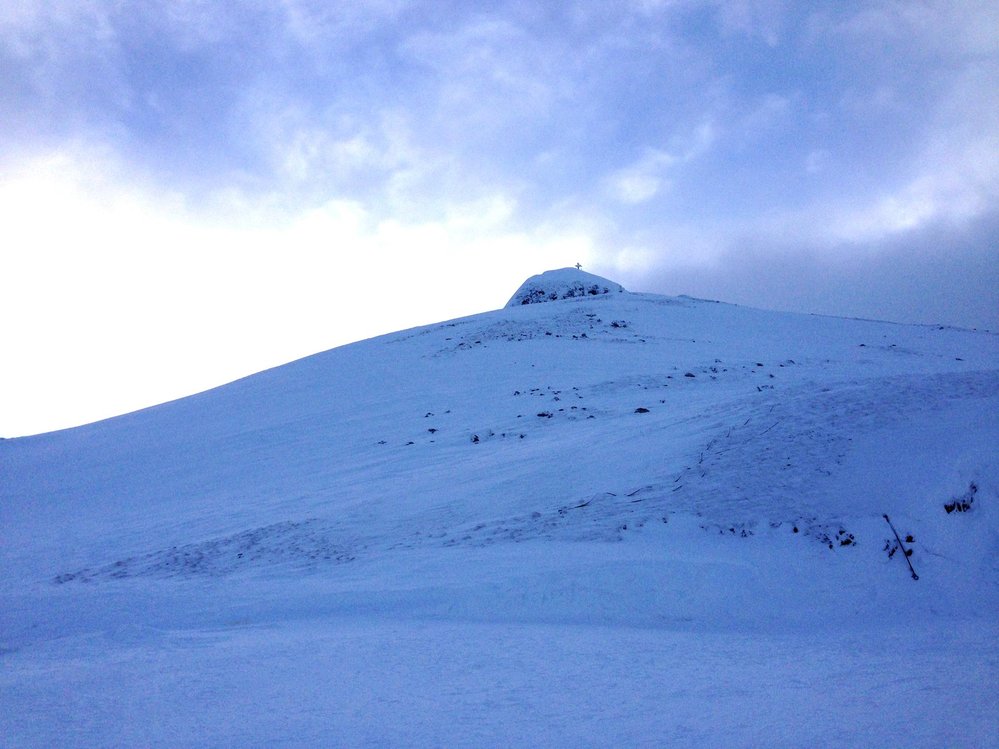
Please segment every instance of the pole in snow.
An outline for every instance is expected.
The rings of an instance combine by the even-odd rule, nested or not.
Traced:
[[[903,551],[903,555],[908,565],[914,580],[918,580],[919,578],[913,567],[909,558],[912,553],[912,549],[906,549],[897,531],[891,522],[888,515],[884,513],[883,517],[886,521],[893,532],[899,545],[899,548]]]

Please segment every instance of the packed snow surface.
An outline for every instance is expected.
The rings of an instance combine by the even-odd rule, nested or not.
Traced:
[[[999,338],[984,332],[768,312],[706,301],[628,293],[606,280],[570,268],[531,279],[504,309],[337,348],[193,397],[92,425],[0,444],[0,745],[17,747],[78,746],[888,746],[999,746]],[[521,304],[538,288],[550,304]]]

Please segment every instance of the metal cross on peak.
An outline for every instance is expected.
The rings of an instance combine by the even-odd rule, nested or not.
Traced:
[[[575,266],[575,267],[577,270],[581,270],[581,264],[577,262]]]

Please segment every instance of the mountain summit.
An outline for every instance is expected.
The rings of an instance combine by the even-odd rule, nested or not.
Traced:
[[[507,308],[530,304],[622,292],[626,291],[621,285],[602,277],[583,271],[578,268],[569,267],[545,272],[528,278],[519,288],[507,304]]]

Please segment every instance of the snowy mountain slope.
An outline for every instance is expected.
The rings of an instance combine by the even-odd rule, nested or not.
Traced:
[[[999,553],[999,337],[972,331],[776,313],[698,300],[619,292],[549,300],[575,285],[620,288],[604,279],[568,269],[528,282],[548,304],[510,304],[504,309],[341,347],[180,401],[73,430],[1,442],[0,646],[5,651],[7,715],[68,715],[30,685],[38,668],[49,669],[56,691],[73,682],[71,663],[91,664],[85,691],[93,698],[110,686],[102,674],[128,648],[138,647],[137,670],[171,651],[207,690],[241,667],[224,653],[250,646],[277,659],[288,641],[303,669],[317,641],[316,622],[354,634],[362,621],[388,638],[370,646],[384,656],[393,638],[412,656],[437,636],[467,643],[479,625],[536,653],[555,628],[582,641],[578,627],[604,627],[616,643],[635,627],[650,628],[677,643],[691,633],[728,633],[735,668],[765,669],[758,632],[801,647],[800,633],[829,632],[831,652],[845,653],[844,636],[877,651],[862,633],[873,628],[912,656],[951,664],[919,673],[916,688],[971,689],[968,679],[996,678]],[[332,733],[307,719],[296,730],[345,743],[401,743],[366,720],[360,712]],[[463,740],[432,721],[411,743],[501,744],[518,736],[500,720],[485,741]],[[758,745],[761,733],[729,723],[722,732],[671,733],[676,746],[723,739],[730,745]],[[948,709],[963,710],[965,740],[994,734],[999,713],[955,701]],[[924,715],[916,745],[933,746],[954,727],[937,705]],[[490,679],[507,678],[501,652],[477,646],[467,654]],[[27,745],[47,743],[33,721],[9,717],[0,725]],[[626,707],[587,743],[601,744],[637,716]],[[887,513],[902,535],[920,579],[914,581],[883,517]],[[309,737],[279,734],[275,716],[257,725],[259,734],[303,746]],[[181,736],[201,735],[180,710],[163,719]],[[798,726],[802,743],[830,726],[808,713]],[[391,692],[363,663],[345,655],[341,666]],[[122,743],[167,744],[166,733],[116,734]],[[77,734],[76,743],[109,743],[101,721]],[[531,699],[540,685],[527,679],[505,710]],[[666,734],[654,720],[633,735],[634,743]],[[488,694],[473,706],[440,698],[448,710],[485,711]],[[240,730],[238,719],[215,735],[217,743],[232,743]],[[682,709],[688,701],[663,697],[644,707]],[[131,684],[137,671],[113,667],[114,683]],[[742,703],[713,692],[735,719]],[[233,625],[269,628],[246,641]],[[964,496],[970,512],[945,511],[945,505]],[[214,654],[207,664],[196,655],[206,637]],[[903,717],[869,730],[896,730],[913,716]],[[876,683],[884,661],[857,677]],[[112,703],[101,703],[108,721],[121,723]],[[626,667],[626,654],[611,647],[614,667]],[[659,646],[642,640],[654,661],[664,656]],[[537,715],[538,731],[551,730],[551,716]],[[414,678],[434,670],[406,662]],[[301,699],[294,689],[279,688],[284,700]],[[935,639],[937,627],[962,637]]]

